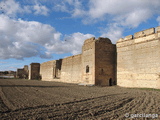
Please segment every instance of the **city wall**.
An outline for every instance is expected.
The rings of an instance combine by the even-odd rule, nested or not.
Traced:
[[[82,64],[81,59],[81,54],[73,56],[71,56],[63,59],[62,62],[61,77],[60,81],[62,82],[75,83],[80,83],[81,81],[81,68]]]
[[[54,67],[56,63],[56,60],[52,60],[52,61],[45,62],[40,65],[40,75],[41,75],[43,80],[46,81],[44,80],[51,81],[54,79],[54,73],[53,75],[54,71]]]
[[[133,35],[129,35],[122,39],[122,38],[118,40],[116,45],[112,44],[108,38],[97,38],[99,39],[92,38],[85,40],[82,49],[82,54],[77,55],[68,57],[63,59],[50,61],[43,63],[38,66],[31,65],[31,76],[38,75],[38,69],[40,69],[40,76],[43,81],[56,81],[61,82],[78,83],[91,84],[103,86],[108,86],[117,85],[125,87],[139,87],[156,88],[160,88],[160,54],[159,56],[160,50],[160,27],[156,27],[158,28],[153,28],[138,32]],[[33,74],[35,70],[37,74]]]
[[[45,62],[40,65],[40,74],[42,78],[43,81],[56,81],[61,82],[76,83],[91,84],[104,86],[108,86],[115,85],[116,83],[116,75],[115,71],[116,67],[116,46],[113,44],[111,42],[108,38],[101,38],[95,39],[94,37],[84,41],[84,43],[82,47],[82,54],[77,55],[68,57],[63,59],[62,58],[60,63],[59,61],[61,60],[56,60]]]
[[[54,81],[63,82],[76,83],[81,82],[81,54],[73,56],[72,56],[62,59],[58,60],[54,60],[42,63],[40,66],[40,74],[42,78],[43,81]]]
[[[141,87],[156,88],[160,88],[160,40],[160,27],[155,28],[157,29],[153,28],[149,29],[135,33],[134,36],[130,35],[125,37],[124,39],[120,39],[117,43],[117,85],[127,87]]]
[[[40,75],[42,80],[47,81],[56,81],[56,79],[59,79],[61,74],[61,68],[62,60],[61,59],[59,60],[54,60],[45,62],[40,65]]]
[[[28,69],[28,65],[25,65],[24,68],[20,69],[17,69],[16,76],[16,78],[27,79],[28,79],[29,70]]]

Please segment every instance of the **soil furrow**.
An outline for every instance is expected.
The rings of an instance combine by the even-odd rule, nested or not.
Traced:
[[[124,88],[116,86],[108,87],[99,87],[95,86],[91,87],[83,86],[79,86],[75,84],[71,84],[54,82],[47,82],[30,80],[15,80],[3,79],[5,80],[0,79],[0,109],[1,119],[33,119],[31,120],[38,119],[53,119],[60,120],[64,119],[91,120],[103,119],[101,120],[116,119],[121,120],[126,119],[130,119],[131,116],[125,117],[126,113],[131,114],[139,114],[143,113],[150,114],[159,114],[155,119],[160,119],[160,96],[160,92],[155,90],[150,90],[132,89]],[[143,118],[133,118],[136,119],[150,119],[152,118],[147,118],[141,117]]]

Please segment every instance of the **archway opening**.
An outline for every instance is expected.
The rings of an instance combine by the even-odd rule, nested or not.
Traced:
[[[112,78],[110,78],[109,81],[109,86],[112,86]]]

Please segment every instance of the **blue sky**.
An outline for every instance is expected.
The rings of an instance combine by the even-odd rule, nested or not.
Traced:
[[[85,39],[92,37],[109,37],[114,45],[117,40],[124,37],[149,28],[156,27],[160,25],[160,0],[0,0],[0,71],[9,70],[16,70],[17,68],[21,68],[25,65],[28,65],[33,62],[37,62],[41,63],[46,61],[63,58],[68,56],[75,55],[81,53],[81,48]]]

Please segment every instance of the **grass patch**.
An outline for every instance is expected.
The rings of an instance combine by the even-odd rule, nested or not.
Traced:
[[[150,88],[139,88],[137,89],[145,90],[158,91],[160,91],[160,89]]]
[[[160,89],[150,88],[128,88],[131,89],[137,89],[142,90],[155,91],[160,91]]]

